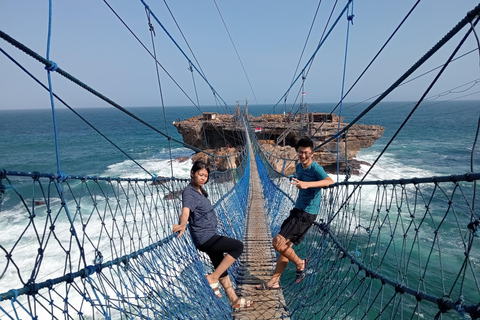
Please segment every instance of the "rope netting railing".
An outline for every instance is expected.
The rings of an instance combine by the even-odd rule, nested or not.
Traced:
[[[304,242],[295,248],[300,257],[309,259],[309,269],[305,282],[298,284],[294,283],[295,265],[289,264],[281,280],[284,294],[292,319],[440,319],[465,318],[467,314],[473,319],[480,318],[480,292],[479,273],[480,253],[477,247],[480,221],[475,213],[475,203],[478,197],[475,192],[475,183],[480,178],[480,174],[472,173],[465,175],[384,181],[344,182],[323,190],[321,210],[314,226],[308,232]],[[261,151],[256,158],[265,196],[266,210],[271,224],[272,236],[279,231],[280,225],[288,215],[298,191],[294,188],[288,187],[289,179],[272,168]]]
[[[180,196],[190,179],[133,179],[73,176],[60,177],[56,174],[46,174],[35,172],[15,172],[2,170],[0,174],[0,212],[3,235],[0,241],[0,319],[182,319],[231,318],[231,306],[226,298],[218,299],[206,282],[205,274],[210,272],[211,265],[208,258],[196,250],[188,234],[177,239],[172,233],[172,225],[177,223],[181,205]],[[247,204],[250,168],[248,154],[244,152],[243,160],[236,169],[223,172],[213,172],[210,181],[205,187],[214,206],[219,221],[218,232],[242,240]],[[229,270],[235,287],[238,269],[237,262]]]

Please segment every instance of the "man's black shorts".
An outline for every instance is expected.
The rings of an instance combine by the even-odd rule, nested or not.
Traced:
[[[292,243],[296,245],[300,244],[304,237],[306,233],[316,219],[317,215],[314,215],[297,208],[293,208],[290,212],[289,218],[285,219],[281,226],[281,229],[279,233],[281,235],[286,239],[291,241]]]

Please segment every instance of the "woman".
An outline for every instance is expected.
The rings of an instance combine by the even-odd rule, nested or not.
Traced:
[[[173,226],[173,232],[178,234],[177,238],[181,236],[186,229],[187,221],[189,222],[189,229],[193,242],[197,249],[207,254],[210,258],[215,269],[214,272],[206,276],[208,282],[216,295],[221,298],[219,283],[222,285],[234,309],[250,307],[254,304],[253,302],[237,296],[234,290],[230,279],[227,270],[241,254],[243,250],[243,243],[238,240],[216,234],[217,224],[217,218],[212,205],[207,198],[208,194],[202,187],[208,180],[210,171],[208,165],[202,161],[195,161],[191,170],[191,182],[184,190],[182,196],[183,207],[179,223]]]

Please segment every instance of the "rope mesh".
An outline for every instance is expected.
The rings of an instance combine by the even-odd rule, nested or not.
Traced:
[[[479,251],[474,247],[478,239],[478,220],[472,208],[474,191],[473,183],[467,174],[464,181],[452,181],[430,178],[431,182],[409,183],[386,181],[365,184],[345,183],[324,190],[322,196],[322,207],[316,224],[308,232],[305,241],[295,248],[301,258],[308,258],[309,270],[306,280],[300,284],[294,284],[295,265],[289,264],[281,279],[284,294],[293,319],[374,319],[386,316],[391,319],[404,318],[441,318],[445,312],[448,319],[455,315],[461,316],[467,313],[475,320],[478,316],[477,305],[480,300],[480,289],[478,275]],[[290,181],[272,169],[261,153],[256,159],[265,193],[266,209],[271,219],[272,237],[278,232],[283,219],[287,217],[297,191],[285,186]]]
[[[3,228],[9,228],[0,241],[0,288],[7,288],[0,295],[0,319],[39,318],[104,319],[127,319],[154,318],[177,319],[231,318],[231,307],[226,298],[218,299],[208,285],[204,276],[212,271],[208,258],[196,250],[188,234],[178,239],[170,233],[172,225],[177,222],[181,203],[178,196],[189,180],[181,179],[121,179],[86,177],[60,177],[56,175],[2,171],[0,177],[2,195],[0,205]],[[307,258],[309,270],[305,282],[294,284],[295,269],[291,263],[281,278],[284,296],[292,319],[333,318],[355,319],[396,318],[439,318],[468,313],[474,319],[478,317],[477,305],[480,300],[480,289],[477,273],[480,256],[475,244],[478,239],[480,222],[474,212],[474,183],[480,174],[469,174],[462,177],[436,177],[414,180],[341,183],[322,191],[322,207],[316,224],[309,231],[304,241],[295,249],[299,256]],[[247,155],[236,170],[212,173],[207,189],[218,216],[220,233],[239,239],[243,238],[249,183],[249,159]],[[264,191],[265,205],[273,236],[279,231],[280,225],[291,209],[298,192],[286,177],[273,169],[255,141],[256,161]],[[238,261],[229,269],[236,288],[239,265]],[[58,193],[62,185],[63,197]]]
[[[100,319],[181,319],[230,318],[231,308],[227,298],[218,299],[208,285],[205,276],[211,267],[208,257],[197,251],[188,234],[178,239],[171,234],[172,224],[177,223],[181,205],[178,196],[190,181],[182,179],[151,180],[67,177],[62,183],[52,175],[3,171],[0,180],[3,190],[0,206],[2,229],[7,230],[0,241],[2,253],[0,260],[0,319],[40,318]],[[237,169],[221,173],[215,172],[206,187],[218,217],[220,234],[242,239],[248,193],[249,164],[247,156]],[[237,262],[230,269],[234,286],[238,267]],[[60,183],[63,190],[63,202],[59,194]],[[70,208],[71,219],[67,218],[66,207]]]

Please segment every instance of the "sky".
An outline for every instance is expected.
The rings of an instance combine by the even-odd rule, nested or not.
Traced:
[[[249,105],[277,103],[287,91],[294,79],[312,56],[325,29],[329,29],[347,3],[343,0],[334,7],[334,0],[319,0],[246,0],[242,1],[206,0],[145,1],[154,14],[225,103],[231,107],[248,99]],[[49,57],[62,69],[124,107],[147,106],[169,106],[215,105],[216,101],[209,86],[196,71],[189,71],[189,62],[151,15],[155,34],[153,42],[157,59],[169,75],[160,68],[158,79],[153,58],[110,9],[109,4],[150,52],[154,52],[145,7],[141,1],[111,0],[88,0],[78,1],[52,0],[52,28]],[[304,99],[307,103],[338,102],[342,94],[345,54],[346,60],[344,91],[348,90],[417,1],[410,0],[369,0],[352,2],[348,10],[355,16],[351,25],[344,14],[317,53],[311,66],[306,70],[303,89],[301,77],[287,96],[287,104],[298,103],[298,92],[305,92]],[[479,3],[472,0],[422,0],[394,37],[346,98],[345,102],[357,102],[370,99],[384,91]],[[47,49],[49,2],[36,0],[12,1],[0,0],[0,29],[45,58]],[[50,108],[49,94],[0,52],[0,109]],[[473,81],[479,79],[479,55],[476,51],[452,63],[427,96],[441,95],[441,99],[457,99],[480,100],[479,84],[460,94]],[[51,73],[54,92],[74,108],[108,106],[103,102],[57,73]],[[396,89],[385,101],[413,101],[419,98],[435,76],[433,72]],[[0,47],[43,82],[47,84],[47,73],[39,63],[0,38]],[[412,78],[443,64],[466,32],[465,27],[458,35],[413,74]],[[478,48],[475,37],[470,36],[460,50],[459,55]]]

